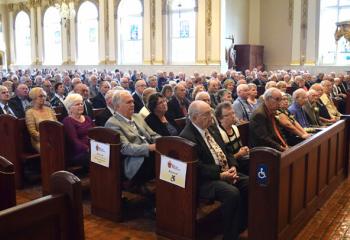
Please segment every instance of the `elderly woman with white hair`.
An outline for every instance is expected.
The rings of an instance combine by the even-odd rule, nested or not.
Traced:
[[[31,137],[31,142],[34,148],[40,153],[40,145],[39,126],[40,122],[46,120],[57,121],[54,111],[49,107],[45,106],[45,101],[47,96],[45,91],[40,87],[34,87],[29,91],[29,96],[32,101],[31,103],[32,107],[28,109],[25,113],[25,118],[28,131]]]
[[[68,158],[71,164],[76,165],[82,165],[87,167],[89,163],[89,147],[88,130],[93,127],[93,123],[91,119],[87,116],[83,115],[84,110],[83,99],[80,94],[71,93],[64,101],[64,105],[68,111],[68,115],[63,121],[68,142],[67,146],[69,146],[68,153]]]

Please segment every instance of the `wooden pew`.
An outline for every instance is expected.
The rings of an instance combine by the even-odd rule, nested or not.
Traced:
[[[54,172],[66,169],[66,158],[65,137],[64,128],[63,124],[58,122],[46,120],[47,121],[43,121],[39,124],[40,140],[40,150],[41,166],[41,170],[42,190],[44,195],[49,193],[50,177]]]
[[[237,125],[237,127],[239,131],[240,136],[243,146],[249,146],[249,122],[245,122],[247,123],[244,123]]]
[[[258,147],[251,150],[250,159],[249,208],[249,238],[258,240],[263,239],[292,239],[305,226],[307,222],[324,203],[344,179],[348,173],[349,159],[349,120],[341,120],[336,123],[306,140],[292,147],[283,153],[270,148],[264,147]]]
[[[115,131],[111,129],[102,127],[95,127],[89,130],[88,135],[91,140],[93,140],[104,143],[111,144],[110,149],[110,157],[109,168],[103,166],[92,162],[90,162],[90,180],[91,202],[91,212],[95,215],[103,217],[113,221],[121,221],[123,216],[122,201],[122,162],[120,154],[120,149],[121,147],[119,134]]]
[[[33,148],[30,141],[30,137],[26,126],[25,119],[18,119],[10,115],[0,115],[0,131],[1,135],[0,140],[0,155],[4,157],[14,164],[15,170],[15,180],[16,188],[21,188],[23,185],[23,168],[25,162],[30,160],[39,159],[40,156]]]
[[[175,122],[177,126],[179,131],[181,132],[184,128],[186,126],[187,118],[188,117],[181,117],[183,118],[174,119]]]
[[[106,109],[104,108],[94,108],[93,111],[93,115],[94,119]]]
[[[207,204],[199,204],[197,192],[197,171],[198,161],[195,149],[195,144],[187,140],[180,137],[164,137],[157,139],[156,144],[157,149],[156,160],[156,220],[157,234],[164,236],[170,239],[196,239],[198,234],[198,226],[208,215],[212,214],[218,210],[220,205],[218,202],[209,205]],[[177,159],[183,162],[187,163],[186,184],[185,189],[159,179],[160,172],[161,155],[165,155],[169,157]]]
[[[81,194],[81,187],[79,178],[68,172],[61,171],[52,175],[51,180],[51,195],[40,198],[27,203],[23,204],[4,210],[0,212],[0,239],[5,240],[20,240],[24,239],[47,240],[84,240],[84,234],[83,216]]]
[[[350,90],[348,90],[346,94],[347,96],[345,100],[346,104],[345,102],[345,114],[350,115]]]
[[[15,181],[14,165],[3,157],[0,156],[0,207],[0,211],[2,210],[16,205]]]

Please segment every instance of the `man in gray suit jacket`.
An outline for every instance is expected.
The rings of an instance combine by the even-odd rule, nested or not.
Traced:
[[[154,152],[156,148],[155,143],[155,138],[161,137],[151,129],[146,123],[142,117],[134,113],[134,100],[130,92],[123,90],[117,90],[113,96],[112,103],[115,113],[106,123],[105,127],[107,127],[117,131],[120,135],[121,145],[121,152],[124,157],[124,173],[126,177],[134,183],[142,185],[147,181],[153,179],[155,176],[155,161]]]

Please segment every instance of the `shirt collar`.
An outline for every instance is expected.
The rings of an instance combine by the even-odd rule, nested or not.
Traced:
[[[133,124],[134,122],[134,121],[129,119],[125,117],[121,114],[116,111],[115,114],[116,114],[122,118],[123,120],[129,124]]]

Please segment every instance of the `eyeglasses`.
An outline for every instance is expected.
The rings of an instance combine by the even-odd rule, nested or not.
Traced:
[[[277,102],[279,102],[283,99],[282,98],[278,97],[275,98],[273,97],[270,98]]]
[[[40,95],[37,97],[42,98],[46,98],[46,95]]]

